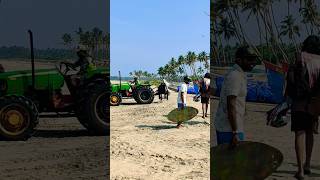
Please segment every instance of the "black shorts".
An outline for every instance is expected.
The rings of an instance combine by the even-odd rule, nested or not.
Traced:
[[[201,103],[209,103],[209,98],[207,97],[201,97]]]
[[[293,111],[292,113],[291,111],[291,131],[312,131],[313,129],[313,121],[317,119],[316,118],[308,113],[304,112],[297,111]]]

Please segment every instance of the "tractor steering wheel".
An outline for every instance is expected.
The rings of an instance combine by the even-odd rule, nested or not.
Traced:
[[[56,64],[56,67],[63,76],[67,75],[70,70],[72,69],[73,70],[77,70],[75,68],[71,67],[70,63],[66,62],[61,62],[60,61],[59,66],[58,68]],[[65,66],[64,71],[62,67]]]

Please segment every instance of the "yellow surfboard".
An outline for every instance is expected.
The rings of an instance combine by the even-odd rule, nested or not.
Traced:
[[[193,107],[188,106],[182,109],[181,110],[177,108],[173,110],[169,113],[167,117],[170,121],[175,122],[182,122],[190,120],[195,117],[198,114],[199,110]]]
[[[229,144],[225,144],[214,147],[211,148],[210,156],[210,170],[211,168],[210,179],[213,180],[255,180],[264,179],[269,176],[276,171],[281,164],[283,160],[283,156],[281,152],[277,149],[264,143],[245,141],[240,143],[238,146],[231,150]]]

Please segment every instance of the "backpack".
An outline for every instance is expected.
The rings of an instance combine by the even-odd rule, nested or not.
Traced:
[[[209,89],[209,88],[204,80],[204,78],[201,82],[200,89],[200,93],[203,94],[207,93]]]

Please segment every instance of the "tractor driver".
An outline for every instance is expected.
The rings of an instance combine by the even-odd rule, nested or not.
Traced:
[[[87,51],[87,50],[79,48],[77,52],[78,60],[74,63],[66,63],[68,62],[64,63],[74,69],[77,69],[75,68],[80,67],[80,69],[78,73],[77,74],[81,75],[85,74],[85,73],[90,65],[92,65],[92,59]]]
[[[136,78],[135,76],[133,81],[130,81],[130,83],[134,85],[138,85],[139,83],[137,76]]]
[[[73,63],[65,62],[63,63],[65,64],[73,69],[80,67],[80,69],[77,74],[73,75],[71,75],[71,79],[72,79],[74,85],[81,85],[83,82],[85,78],[86,72],[87,72],[89,68],[94,68],[94,66],[92,62],[92,59],[89,54],[86,48],[82,47],[78,47],[77,53],[78,59],[77,61]]]
[[[135,87],[139,84],[138,78],[136,77],[135,76],[133,81],[129,81],[131,85],[131,89],[130,87],[129,92],[132,92]]]

